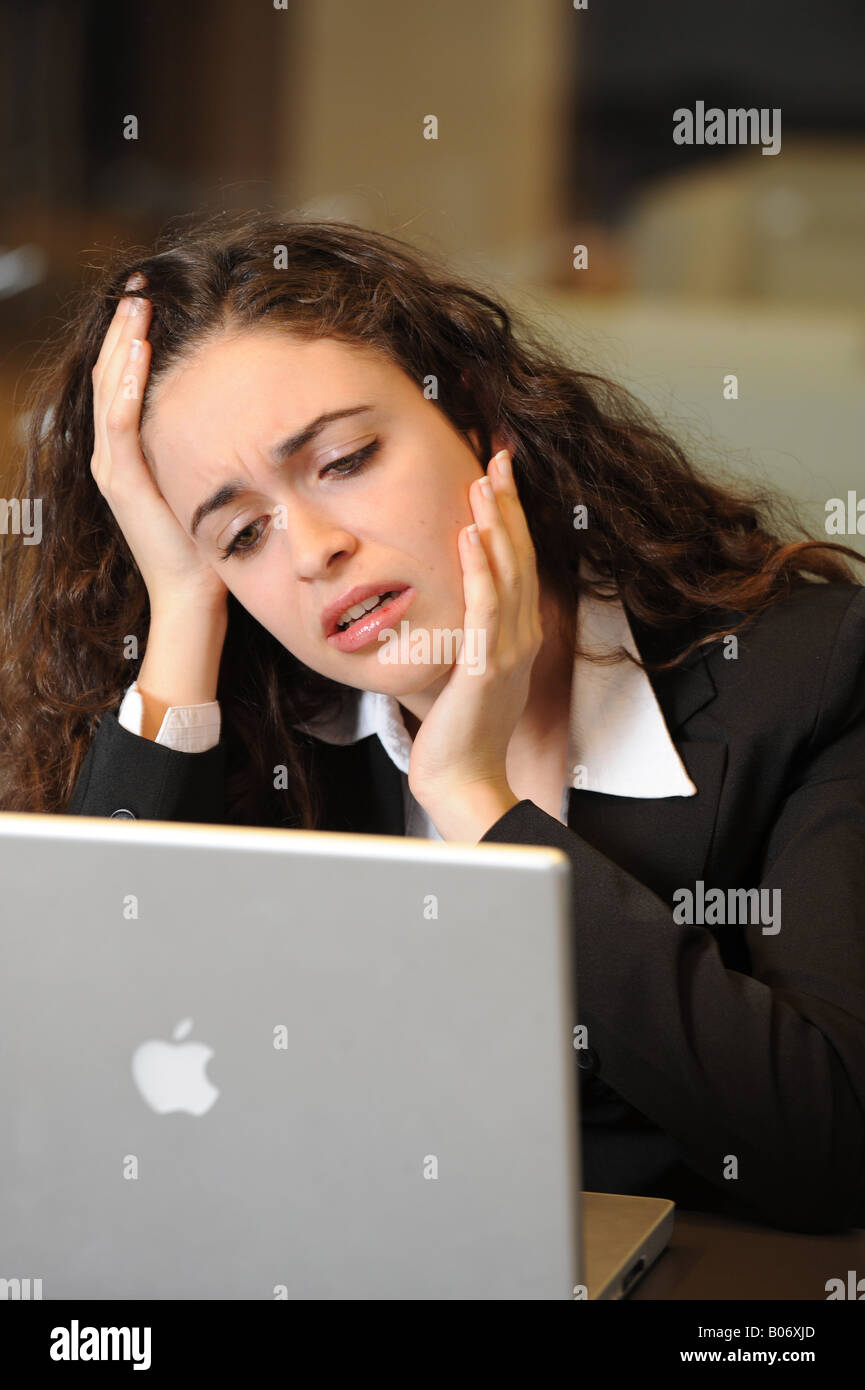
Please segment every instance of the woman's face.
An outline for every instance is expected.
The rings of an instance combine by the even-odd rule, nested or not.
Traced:
[[[237,599],[279,642],[308,667],[342,684],[401,696],[424,690],[434,697],[453,665],[433,662],[437,645],[430,643],[431,664],[387,663],[378,657],[384,645],[376,640],[353,652],[340,651],[325,639],[321,610],[359,584],[410,585],[416,593],[405,615],[411,630],[463,629],[465,608],[457,532],[474,519],[467,489],[486,467],[475,431],[469,444],[421,388],[381,353],[328,338],[304,343],[281,331],[222,336],[154,385],[141,433],[142,446],[161,492],[178,520]],[[236,496],[207,513],[192,532],[196,510],[230,481],[241,484]],[[308,429],[309,437],[292,455],[276,465],[278,444]],[[374,447],[358,471],[342,461],[368,446]],[[222,556],[236,536],[240,541],[230,559]],[[344,414],[320,424],[320,416]],[[493,452],[506,441],[493,438]]]

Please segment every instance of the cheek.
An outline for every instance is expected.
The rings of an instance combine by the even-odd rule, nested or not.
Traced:
[[[238,601],[260,625],[301,660],[305,659],[314,643],[314,638],[304,625],[304,620],[291,592],[291,581],[282,581],[264,575],[235,578],[229,586]]]
[[[211,566],[220,577],[230,593],[241,607],[266,628],[270,629],[273,616],[272,610],[276,605],[267,603],[267,593],[252,575],[244,574],[240,564],[230,561],[224,562],[217,556],[211,559]]]

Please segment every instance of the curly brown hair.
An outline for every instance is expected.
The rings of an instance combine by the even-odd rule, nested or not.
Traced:
[[[844,556],[865,559],[847,546],[807,536],[790,503],[770,493],[711,483],[697,473],[681,448],[622,385],[567,364],[541,332],[487,293],[454,277],[445,265],[394,237],[342,222],[285,219],[269,212],[188,222],[165,231],[150,251],[117,253],[73,301],[66,325],[47,346],[29,395],[27,443],[12,496],[47,499],[50,519],[41,545],[27,545],[22,534],[5,536],[0,586],[0,809],[45,812],[65,810],[99,718],[116,707],[141,664],[127,659],[125,641],[131,633],[146,641],[148,595],[132,554],[89,469],[94,447],[92,370],[127,278],[141,270],[153,308],[151,364],[143,408],[153,385],[207,338],[224,330],[279,324],[303,340],[326,337],[379,350],[421,386],[432,376],[438,381],[437,405],[461,433],[475,427],[487,446],[495,430],[512,446],[515,481],[534,541],[540,578],[565,612],[574,613],[581,591],[621,599],[639,620],[658,628],[700,617],[700,636],[665,665],[676,665],[698,645],[729,635],[731,612],[745,623],[786,594],[796,575],[850,581],[854,575]],[[228,594],[229,619],[218,684],[226,749],[226,817],[235,823],[318,827],[321,798],[310,777],[309,742],[293,725],[335,711],[356,692],[304,666]],[[288,767],[287,790],[273,789],[273,767]],[[574,529],[574,507],[586,506],[590,525]],[[806,539],[781,541],[779,519]]]

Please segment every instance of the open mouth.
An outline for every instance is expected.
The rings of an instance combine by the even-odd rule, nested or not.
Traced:
[[[377,602],[353,618],[349,618],[343,623],[338,624],[335,628],[334,632],[344,632],[357,623],[363,622],[367,617],[389,602],[400,593],[405,591],[400,589],[388,591],[380,596]]]
[[[335,627],[326,640],[329,645],[343,652],[357,652],[381,641],[381,633],[399,624],[415,600],[417,594],[411,585],[390,590],[377,596],[371,595],[371,607],[349,618],[344,624]]]

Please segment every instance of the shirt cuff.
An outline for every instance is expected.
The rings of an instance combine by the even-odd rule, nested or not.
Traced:
[[[194,705],[171,706],[166,711],[155,742],[179,751],[192,752],[203,752],[219,744],[221,728],[221,712],[218,700]],[[118,723],[126,730],[140,736],[143,723],[143,700],[135,680],[125,693],[117,714]]]

